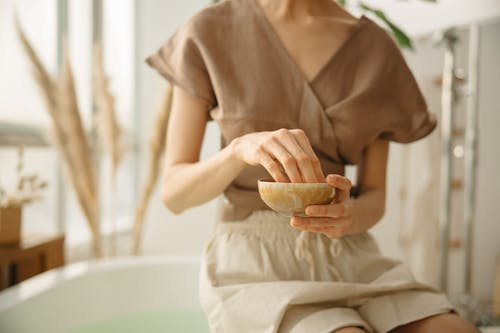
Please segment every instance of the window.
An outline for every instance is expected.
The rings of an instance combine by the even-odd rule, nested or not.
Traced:
[[[101,231],[105,234],[111,231],[111,220],[116,218],[118,230],[130,229],[135,199],[137,173],[136,148],[134,137],[136,118],[134,106],[134,10],[134,0],[111,0],[103,2],[103,8],[93,7],[98,1],[37,0],[2,0],[0,4],[0,20],[5,27],[0,30],[0,42],[6,52],[0,52],[0,92],[0,179],[0,185],[9,188],[14,186],[17,149],[11,145],[5,145],[5,137],[13,133],[43,132],[50,130],[51,122],[46,112],[43,100],[31,75],[30,65],[19,43],[14,26],[14,12],[17,11],[22,27],[48,70],[56,75],[62,52],[60,47],[66,30],[80,112],[87,129],[93,135],[92,70],[93,52],[92,48],[94,36],[102,35],[105,69],[110,80],[110,89],[115,98],[115,111],[124,130],[127,150],[118,172],[116,194],[113,201],[110,186],[109,160],[105,153],[101,155],[98,162],[101,209]],[[56,151],[49,146],[34,147],[28,145],[25,149],[25,160],[26,172],[37,173],[49,182],[49,187],[44,193],[44,201],[28,205],[23,210],[23,233],[66,232],[66,245],[72,246],[83,243],[91,238],[72,189],[65,180],[60,177],[62,169]],[[98,29],[101,21],[103,29]]]

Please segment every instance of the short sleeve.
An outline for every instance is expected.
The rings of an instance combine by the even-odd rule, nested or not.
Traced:
[[[355,164],[359,162],[365,148],[377,139],[383,139],[403,143],[409,143],[420,139],[431,133],[436,126],[436,118],[429,110],[419,87],[400,50],[391,37],[380,27],[374,23],[370,23],[370,27],[358,41],[356,52],[356,57],[351,56],[347,61],[342,73],[345,82],[342,86],[345,92],[340,96],[339,101],[327,110],[338,142],[337,148],[339,160],[346,164]]]
[[[175,85],[185,90],[190,94],[199,98],[206,102],[211,109],[216,105],[216,99],[211,79],[209,74],[208,61],[206,57],[206,50],[199,34],[195,28],[195,24],[188,22],[171,36],[169,40],[157,51],[146,59],[146,62],[155,69],[173,85]]]
[[[382,77],[389,92],[388,100],[384,108],[379,110],[380,124],[382,124],[380,138],[402,143],[412,142],[420,139],[426,136],[432,132],[436,126],[436,116],[428,110],[427,104],[418,85],[401,52],[397,46],[391,41],[391,44],[387,51],[388,61],[386,64]]]

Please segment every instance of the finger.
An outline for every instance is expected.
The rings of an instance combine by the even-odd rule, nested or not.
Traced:
[[[352,186],[352,184],[350,180],[346,177],[341,175],[335,174],[329,174],[327,178],[327,182],[331,185],[341,190],[350,190]]]
[[[268,153],[269,153],[277,159],[285,171],[289,179],[293,182],[303,182],[303,180],[298,167],[297,162],[293,156],[285,148],[277,139],[271,138],[265,145],[264,147]]]
[[[339,218],[344,216],[348,216],[352,215],[352,211],[353,207],[351,200],[347,200],[342,202],[328,205],[311,205],[306,207],[305,211],[306,215],[314,217],[328,217]]]
[[[343,176],[336,174],[331,174],[327,176],[326,181],[331,185],[336,188],[335,199],[334,197],[334,202],[339,202],[346,201],[350,196],[350,190],[352,186],[352,185],[351,181],[347,178]]]
[[[316,182],[324,182],[325,177],[323,172],[321,168],[321,164],[308,139],[304,131],[300,129],[294,129],[290,130],[297,142],[303,150],[309,157],[312,163],[312,165],[316,178]]]
[[[267,171],[273,178],[275,181],[280,182],[288,182],[290,181],[286,175],[282,170],[278,162],[271,157],[268,153],[262,150],[263,151],[259,151],[258,155],[260,163]]]
[[[303,149],[299,144],[293,135],[292,135],[287,131],[278,133],[278,138],[282,144],[287,150],[293,156],[297,162],[298,167],[304,181],[310,183],[318,181],[313,166],[313,164],[310,157]]]
[[[308,155],[311,160],[316,178],[318,182],[324,182],[325,177],[321,167],[321,164],[308,139],[304,131],[300,129],[295,129],[290,131],[294,136],[298,143],[301,147]]]

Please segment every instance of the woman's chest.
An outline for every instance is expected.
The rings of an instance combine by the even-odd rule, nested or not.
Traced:
[[[274,41],[277,49],[282,49],[284,56],[290,58],[291,66],[295,66],[298,73],[306,82],[313,82],[318,75],[330,62],[337,52],[349,38],[355,28],[356,21],[348,22],[323,19],[312,20],[308,23],[294,22],[287,22],[277,19],[269,19],[270,30],[269,33],[275,35]]]

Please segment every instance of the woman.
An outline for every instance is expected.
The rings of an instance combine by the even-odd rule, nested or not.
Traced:
[[[474,328],[458,317],[444,295],[416,281],[401,263],[382,256],[368,231],[384,214],[386,165],[389,141],[410,142],[426,136],[435,128],[435,119],[428,111],[417,85],[396,46],[383,30],[366,17],[355,18],[331,0],[230,0],[204,9],[178,30],[160,50],[147,61],[174,85],[174,97],[169,128],[162,197],[166,206],[175,213],[206,202],[224,193],[219,222],[214,235],[205,250],[200,285],[201,300],[213,332],[300,332],[475,332]],[[284,218],[268,210],[258,195],[257,180],[270,175],[279,182],[329,182],[337,191],[332,204],[307,207],[306,217]],[[198,161],[206,123],[210,119],[217,121],[222,135],[222,149],[208,160]],[[345,164],[358,164],[357,188],[351,191],[351,182],[343,176]]]

